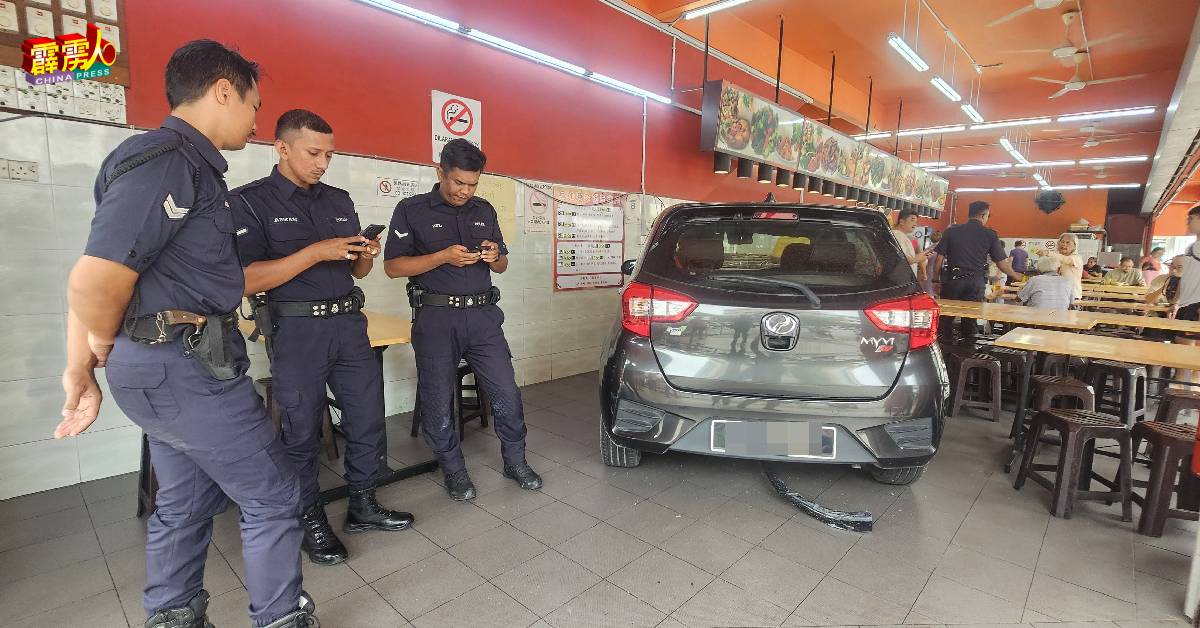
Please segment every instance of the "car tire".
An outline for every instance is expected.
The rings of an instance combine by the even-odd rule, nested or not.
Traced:
[[[600,442],[601,458],[606,466],[626,468],[635,467],[640,464],[642,451],[620,445],[613,440],[602,423],[600,427]]]
[[[872,467],[870,471],[873,479],[878,482],[890,485],[908,485],[918,480],[925,473],[926,465],[915,467],[891,468]]]

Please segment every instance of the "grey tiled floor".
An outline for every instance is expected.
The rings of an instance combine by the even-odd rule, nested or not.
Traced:
[[[863,472],[839,467],[798,465],[785,474],[792,487],[830,507],[870,509],[880,518],[873,533],[862,535],[830,530],[774,496],[755,464],[694,456],[648,456],[639,469],[608,469],[598,462],[595,373],[525,388],[531,463],[546,477],[545,490],[523,493],[500,475],[498,440],[470,426],[464,446],[480,496],[472,503],[450,503],[432,474],[380,489],[382,502],[417,514],[415,531],[342,536],[353,556],[346,564],[321,569],[305,564],[306,587],[315,597],[325,627],[459,626],[654,627],[928,624],[1048,624],[1083,621],[1109,627],[1183,622],[1181,609],[1195,524],[1172,521],[1162,539],[1142,537],[1118,518],[1118,507],[1082,503],[1071,521],[1048,516],[1046,491],[1032,484],[1018,493],[999,469],[1008,428],[969,415],[949,421],[943,446],[923,480],[906,489],[875,484]],[[0,502],[0,626],[140,626],[144,528],[134,515],[135,478],[124,476]],[[231,508],[216,523],[206,576],[216,626],[247,626],[236,509]],[[424,445],[407,437],[407,417],[391,420],[390,454],[398,464],[424,458]],[[339,526],[345,502],[329,506],[330,517]],[[321,480],[336,483],[338,474],[326,467]]]

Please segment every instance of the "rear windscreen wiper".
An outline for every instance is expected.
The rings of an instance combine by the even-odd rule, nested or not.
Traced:
[[[776,278],[745,275],[730,273],[709,274],[706,279],[730,281],[738,281],[751,284],[789,287],[797,290],[804,294],[815,308],[819,309],[821,305],[821,299],[807,286],[800,282]]]

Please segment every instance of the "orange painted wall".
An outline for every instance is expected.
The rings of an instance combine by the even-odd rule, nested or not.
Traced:
[[[1166,209],[1153,223],[1153,235],[1158,237],[1181,236],[1188,235],[1186,228],[1186,217],[1191,205],[1178,203],[1168,205]]]
[[[955,223],[966,222],[969,203],[983,199],[991,204],[991,216],[988,225],[1002,237],[1055,237],[1068,230],[1069,226],[1081,218],[1085,218],[1093,225],[1104,225],[1107,200],[1107,190],[1068,190],[1061,192],[1067,201],[1060,209],[1048,215],[1037,208],[1033,201],[1033,192],[958,193]],[[948,207],[940,220],[927,222],[936,229],[945,229],[949,223]]]

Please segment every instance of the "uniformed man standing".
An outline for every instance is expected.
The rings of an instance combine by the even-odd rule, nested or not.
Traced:
[[[190,41],[174,53],[166,65],[166,91],[171,113],[160,129],[127,139],[103,161],[95,187],[96,209],[85,251],[69,277],[68,366],[62,379],[67,398],[55,437],[78,435],[95,420],[101,397],[92,369],[106,365],[108,383],[119,408],[147,434],[158,483],[157,508],[147,524],[145,605],[148,628],[211,628],[206,616],[208,594],[201,588],[214,516],[226,510],[227,496],[239,505],[249,611],[255,626],[286,627],[316,626],[312,603],[301,590],[299,488],[293,468],[246,371],[249,361],[235,322],[244,287],[223,174],[227,165],[219,150],[241,150],[253,133],[259,101],[257,65],[214,41]]]
[[[516,385],[511,353],[501,327],[505,316],[497,305],[500,291],[491,284],[491,272],[503,273],[508,267],[507,251],[494,209],[485,199],[473,197],[487,157],[467,140],[455,139],[444,146],[437,171],[439,183],[428,193],[405,199],[397,205],[391,221],[385,254],[385,271],[389,277],[410,277],[409,293],[415,312],[412,340],[418,369],[419,418],[425,439],[445,473],[447,494],[454,500],[474,499],[476,491],[467,471],[451,411],[459,361],[465,357],[490,404],[504,462],[504,475],[515,480],[522,489],[535,490],[542,486],[542,478],[525,462],[525,428],[520,393]]]
[[[342,410],[342,431],[345,437],[345,478],[351,491],[343,531],[404,530],[414,522],[411,514],[384,509],[375,498],[375,481],[384,442],[383,373],[368,340],[366,319],[360,310],[366,299],[354,282],[371,272],[374,257],[380,252],[379,235],[372,242],[363,237],[354,204],[347,192],[320,182],[334,154],[334,135],[329,124],[313,112],[298,109],[285,112],[276,122],[275,147],[280,159],[270,175],[233,191],[231,195],[238,232],[238,249],[246,277],[246,295],[267,292],[267,317],[259,308],[259,328],[267,337],[271,355],[272,393],[280,409],[284,444],[300,474],[304,550],[313,563],[330,566],[348,559],[348,552],[331,528],[319,496],[318,459],[321,429],[326,405],[326,387],[332,390]]]
[[[989,257],[1007,275],[1014,281],[1020,281],[1025,278],[1014,271],[1001,241],[995,231],[984,226],[990,217],[990,205],[983,200],[970,203],[967,223],[952,226],[946,230],[934,250],[936,256],[932,268],[942,268],[943,259],[947,262],[942,273],[941,298],[948,299],[980,302],[984,300],[987,283],[987,265]],[[964,317],[959,321],[963,341],[973,341],[976,331],[976,323],[974,319]],[[939,332],[946,341],[953,341],[952,317],[940,317]]]

